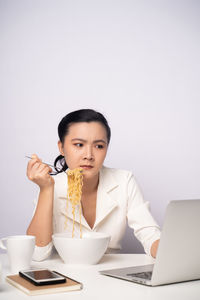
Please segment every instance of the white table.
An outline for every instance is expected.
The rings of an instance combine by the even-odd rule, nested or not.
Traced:
[[[90,266],[70,265],[64,264],[58,256],[54,254],[50,259],[42,262],[33,262],[32,266],[41,268],[46,267],[50,269],[55,270],[83,283],[83,289],[80,291],[67,292],[47,295],[35,296],[29,296],[9,284],[5,280],[5,276],[10,274],[7,256],[6,254],[0,254],[0,260],[3,266],[3,277],[0,286],[0,300],[18,300],[29,299],[32,297],[37,300],[43,299],[70,300],[101,300],[105,299],[118,300],[152,300],[175,300],[200,300],[200,280],[156,287],[149,287],[130,282],[109,277],[99,274],[98,271],[111,268],[115,268],[133,266],[152,263],[153,259],[143,254],[107,254],[104,256],[99,264]]]

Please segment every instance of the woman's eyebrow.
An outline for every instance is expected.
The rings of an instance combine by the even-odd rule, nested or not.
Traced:
[[[87,140],[80,138],[74,138],[70,141],[78,141],[87,142]],[[96,143],[101,142],[107,144],[105,140],[101,139],[97,140],[94,140],[93,143]]]
[[[94,143],[96,143],[101,142],[107,144],[107,142],[105,140],[101,139],[97,140],[95,140]]]
[[[86,140],[79,138],[74,138],[70,141],[77,141],[75,140],[86,142]]]

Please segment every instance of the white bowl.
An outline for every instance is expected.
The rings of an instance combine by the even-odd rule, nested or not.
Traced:
[[[102,257],[106,251],[110,240],[110,236],[106,234],[97,232],[87,233],[83,234],[82,238],[75,238],[69,237],[69,234],[60,233],[52,235],[54,245],[58,253],[65,263],[72,264],[97,264]]]

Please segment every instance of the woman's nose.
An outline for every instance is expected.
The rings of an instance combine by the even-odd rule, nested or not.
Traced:
[[[92,147],[87,147],[85,153],[84,152],[85,157],[84,158],[89,160],[93,160],[94,159],[93,154]]]

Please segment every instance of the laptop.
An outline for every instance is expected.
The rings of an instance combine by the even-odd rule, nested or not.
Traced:
[[[99,271],[101,274],[150,286],[155,286],[168,284],[187,281],[200,279],[200,200],[179,200],[177,201],[172,201],[168,204],[165,215],[163,228],[155,262],[154,264],[149,265],[108,270]]]

